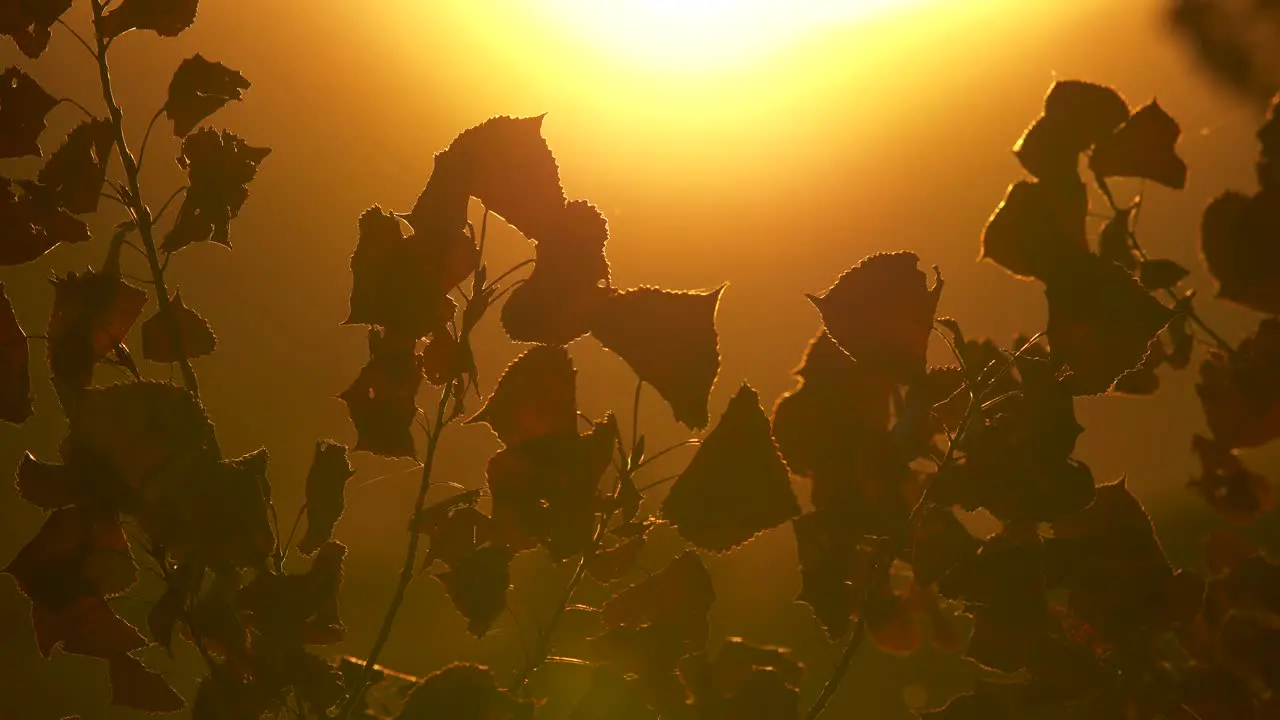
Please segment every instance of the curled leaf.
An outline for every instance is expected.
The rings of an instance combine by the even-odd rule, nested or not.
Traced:
[[[1280,313],[1280,243],[1275,239],[1280,236],[1280,189],[1271,189],[1249,197],[1230,191],[1215,199],[1205,210],[1201,226],[1201,250],[1209,270],[1218,283],[1217,297],[1263,312],[1273,314]]]
[[[555,435],[575,435],[578,422],[575,385],[576,372],[567,351],[561,346],[541,345],[528,349],[507,367],[483,408],[466,422],[487,422],[505,446],[512,447],[529,440]]]
[[[174,136],[180,138],[185,137],[203,120],[230,102],[240,100],[243,92],[249,88],[250,84],[241,73],[218,62],[209,61],[198,53],[180,63],[170,82],[164,111],[173,124]]]
[[[926,349],[943,284],[939,276],[932,289],[928,287],[926,274],[918,269],[919,258],[911,252],[871,255],[839,277],[836,282],[820,296],[808,296],[821,313],[827,331],[839,347],[870,370],[903,382],[909,382],[924,374]]]
[[[0,158],[7,158],[42,155],[38,140],[40,135],[46,128],[45,116],[58,104],[58,100],[48,93],[32,78],[18,67],[8,67],[0,76]],[[10,27],[0,27],[0,33],[9,34]],[[68,7],[71,0],[63,0]]]
[[[212,241],[230,248],[229,224],[238,214],[249,194],[247,186],[254,178],[261,162],[270,153],[270,149],[250,146],[243,139],[228,131],[219,132],[209,128],[202,128],[184,138],[178,164],[188,173],[188,188],[174,224],[164,238],[162,249],[173,252],[195,242]],[[124,9],[130,3],[126,2],[116,12]]]
[[[662,515],[687,539],[702,550],[725,551],[744,543],[762,531],[775,527],[800,514],[800,509],[790,485],[788,471],[772,438],[768,419],[759,404],[758,394],[745,383],[731,400],[719,422],[705,438],[663,502]]]
[[[591,332],[603,346],[623,358],[641,380],[652,386],[670,405],[676,420],[693,429],[704,428],[709,421],[708,403],[711,390],[719,371],[720,361],[715,316],[723,286],[714,290],[702,292],[674,292],[651,287],[643,287],[616,293],[603,302],[592,322]]]
[[[1011,186],[984,229],[980,257],[995,262],[1017,276],[1046,280],[1060,264],[1089,253],[1086,235],[1087,197],[1084,185],[1077,177],[1072,179],[1034,182],[1021,181]]]
[[[1196,387],[1209,427],[1218,443],[1228,448],[1244,448],[1260,446],[1280,436],[1280,319],[1268,318],[1261,322],[1255,334],[1242,340],[1235,353],[1229,355],[1215,350],[1210,351],[1200,367],[1200,380]]]
[[[5,290],[4,284],[0,282],[0,420],[17,424],[24,423],[34,412],[30,381],[28,340],[25,331],[21,328]]]
[[[185,708],[185,702],[161,675],[149,669],[141,661],[123,652],[110,658],[109,667],[109,675],[111,687],[111,704],[151,713],[167,713],[176,712]]]
[[[199,0],[123,0],[120,4],[114,7],[104,15],[98,25],[98,29],[106,38],[113,38],[134,29],[151,30],[163,37],[174,37],[189,27],[195,21]]]
[[[357,441],[353,449],[390,457],[416,457],[416,447],[411,431],[412,423],[418,412],[416,397],[423,375],[414,353],[414,340],[371,329],[369,333],[370,359],[351,386],[338,395],[346,404],[357,433]]]
[[[204,318],[184,304],[179,292],[175,292],[167,307],[167,311],[159,310],[142,324],[143,357],[154,362],[167,363],[178,362],[185,359],[202,357],[211,353],[216,347],[216,337]]]
[[[1155,100],[1138,110],[1116,131],[1097,143],[1090,158],[1090,168],[1099,178],[1122,177],[1145,178],[1174,189],[1183,189],[1186,185],[1187,165],[1176,153],[1175,146],[1182,132],[1178,124]]]
[[[334,527],[341,516],[345,505],[344,491],[346,483],[356,473],[349,463],[346,446],[329,440],[319,440],[316,445],[312,463],[306,479],[306,494],[307,528],[303,538],[299,541],[298,550],[302,555],[311,555],[331,539]]]
[[[1192,448],[1199,458],[1202,470],[1200,477],[1192,479],[1187,485],[1201,494],[1207,503],[1231,522],[1247,524],[1255,521],[1275,507],[1276,503],[1272,487],[1266,477],[1251,471],[1246,467],[1235,452],[1197,434],[1193,438]]]
[[[77,388],[83,388],[91,383],[94,365],[123,341],[138,318],[147,300],[146,293],[115,275],[88,270],[80,275],[70,271],[65,278],[52,279],[55,294],[53,307],[46,333],[48,363],[55,377]]]
[[[10,36],[23,54],[32,59],[37,58],[44,52],[51,38],[51,28],[72,5],[72,0],[8,0],[0,9],[0,34]]]

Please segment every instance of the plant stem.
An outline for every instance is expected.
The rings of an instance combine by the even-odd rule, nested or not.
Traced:
[[[102,0],[91,0],[94,18],[94,36],[97,47],[96,57],[103,98],[108,109],[115,134],[115,142],[126,177],[129,192],[127,199],[143,243],[156,293],[159,310],[169,329],[174,351],[177,356],[185,387],[198,401],[199,390],[197,377],[189,361],[183,353],[180,330],[174,315],[170,310],[170,298],[154,240],[152,215],[143,200],[140,184],[138,167],[128,146],[123,127],[123,114],[114,97],[107,55],[107,42],[99,29],[103,13]]]
[[[366,659],[361,679],[355,692],[350,693],[345,707],[338,717],[347,720],[364,695],[369,685],[375,664],[390,637],[397,614],[402,604],[409,585],[413,579],[417,558],[420,534],[411,529],[406,549],[406,555],[392,599],[384,616],[380,631]],[[419,516],[424,508],[428,491],[431,485],[431,477],[438,444],[447,420],[446,414],[456,379],[443,386],[437,407],[435,423],[428,432],[426,453],[423,462],[421,480],[413,512],[410,516],[410,521]]]

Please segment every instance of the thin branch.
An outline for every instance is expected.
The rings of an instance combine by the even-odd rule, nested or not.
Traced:
[[[489,285],[496,285],[508,277],[515,272],[526,266],[533,264],[535,260],[531,258],[520,262],[505,271],[496,278],[489,282]]]
[[[699,438],[690,438],[663,449],[651,456],[646,457],[639,463],[635,466],[634,470],[638,470],[668,454],[680,448],[692,445],[700,445],[703,441]]]
[[[67,97],[58,99],[58,104],[69,104],[79,109],[92,120],[99,120],[98,116],[89,110],[82,104],[78,101],[72,98]]]
[[[93,48],[78,32],[62,19],[58,18],[56,22],[70,33],[89,54],[97,60],[100,55]]]
[[[630,453],[634,454],[637,448],[639,433],[639,419],[640,403],[642,392],[644,386],[644,382],[641,378],[637,383],[634,394],[632,420],[632,436],[631,438]],[[627,458],[628,464],[634,462],[634,458]]]
[[[156,123],[165,112],[165,108],[161,107],[152,117],[147,127],[140,145],[137,163],[138,170],[140,173],[143,166],[146,151],[151,133]]]
[[[153,218],[153,225],[159,222],[173,201],[182,193],[189,189],[189,186],[184,185],[174,190],[170,197],[163,203]]]

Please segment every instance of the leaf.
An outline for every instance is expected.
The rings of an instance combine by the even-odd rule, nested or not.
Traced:
[[[491,534],[491,519],[472,504],[465,504],[458,506],[450,506],[448,514],[432,524],[415,524],[415,528],[429,536],[429,551],[423,562],[424,570],[437,560],[452,568],[456,568],[467,562],[468,558],[479,548],[489,541]],[[472,503],[479,499],[476,495],[467,499]],[[471,496],[470,492],[462,495]]]
[[[43,656],[48,658],[54,647],[61,646],[64,652],[105,659],[145,647],[147,643],[134,627],[117,615],[102,597],[83,595],[64,606],[56,606],[35,602],[32,607],[32,618],[38,648]]]
[[[110,658],[110,681],[112,694],[111,703],[118,706],[127,707],[150,713],[167,713],[176,712],[185,708],[185,702],[161,675],[149,669],[138,660],[130,655],[123,653]]]
[[[1276,500],[1271,486],[1266,477],[1248,470],[1235,452],[1197,434],[1193,436],[1192,448],[1201,462],[1201,476],[1188,481],[1188,486],[1200,493],[1207,503],[1231,522],[1242,524],[1252,523],[1276,507]]]
[[[577,373],[565,348],[551,345],[539,345],[527,350],[507,367],[484,406],[466,423],[483,422],[489,425],[505,446],[513,447],[529,440],[556,435],[575,435],[578,421],[575,382]]]
[[[329,542],[320,547],[309,570],[300,574],[280,574],[268,571],[261,572],[238,593],[237,606],[247,615],[247,623],[265,639],[282,647],[299,646],[303,644],[333,644],[343,640],[345,629],[340,617],[339,600],[346,549],[341,543]]]
[[[47,47],[51,36],[50,28],[72,6],[72,0],[8,0],[0,9],[0,35],[11,36],[22,53],[32,59],[39,57]]]
[[[61,242],[70,243],[86,242],[91,238],[87,225],[58,204],[49,189],[32,182],[20,182],[16,188],[12,180],[0,176],[0,226],[4,239],[0,241],[0,266],[20,265],[37,259]]]
[[[486,667],[468,664],[452,664],[424,678],[411,692],[396,720],[433,720],[437,718],[453,720],[527,720],[531,718],[534,706],[532,701],[519,699],[498,688],[491,672]]]
[[[212,353],[216,346],[217,340],[208,323],[203,317],[183,303],[179,292],[175,291],[166,311],[159,310],[142,324],[143,357],[154,362],[173,363],[186,359],[202,357]],[[174,334],[176,330],[177,346],[175,349]]]
[[[172,654],[172,641],[174,628],[187,609],[188,600],[195,593],[197,581],[203,580],[204,567],[188,563],[184,563],[173,569],[165,580],[165,590],[147,614],[147,627],[153,642],[162,646]]]
[[[768,419],[760,406],[757,392],[745,382],[729,403],[719,422],[703,440],[694,456],[674,483],[662,506],[662,514],[683,536],[698,548],[720,552],[726,551],[745,543],[759,533],[777,526],[800,514],[800,508],[790,485],[788,471],[772,438]]]
[[[133,29],[152,30],[162,37],[175,37],[193,24],[197,12],[198,0],[124,0],[104,15],[98,25],[99,31],[107,38],[114,38]]]
[[[53,153],[38,173],[37,181],[51,193],[58,205],[75,214],[91,213],[97,210],[115,140],[114,124],[106,120],[88,120],[80,123],[67,136],[62,146]]]
[[[1140,262],[1138,254],[1130,242],[1130,228],[1131,218],[1137,206],[1130,207],[1118,209],[1111,219],[1105,225],[1099,236],[1097,254],[1104,260],[1118,264],[1131,272],[1137,270]]]
[[[650,625],[669,627],[676,632],[689,649],[703,648],[707,640],[709,629],[707,616],[715,599],[715,594],[709,574],[696,552],[690,550],[681,554],[665,567],[644,580],[619,592],[602,606],[602,619],[608,628],[634,628]]]
[[[607,583],[619,579],[636,566],[641,552],[645,546],[648,532],[652,525],[651,521],[622,526],[606,537],[603,546],[588,557],[586,563],[586,570],[594,578],[602,583]],[[631,529],[634,534],[623,535],[624,529]],[[611,538],[614,544],[608,545]]]
[[[1090,168],[1099,178],[1122,177],[1144,178],[1178,190],[1185,188],[1187,176],[1187,166],[1174,149],[1182,130],[1155,100],[1139,109],[1115,132],[1097,143],[1090,157]]]
[[[1139,366],[1147,354],[1150,341],[1174,316],[1173,312],[1152,298],[1130,274],[1121,267],[1091,255],[1079,258],[1075,263],[1062,268],[1046,286],[1049,316],[1047,334],[1054,363],[1072,373],[1069,381],[1074,393],[1079,395],[1104,393],[1125,372]]]
[[[347,481],[356,473],[348,461],[347,446],[328,440],[321,440],[316,443],[312,464],[306,479],[306,496],[307,530],[298,544],[298,551],[304,556],[313,554],[332,538],[333,530],[345,509],[344,492]]]
[[[1062,179],[1078,177],[1079,155],[1111,132],[1130,117],[1128,106],[1112,88],[1075,80],[1054,82],[1046,98],[1044,114],[1031,126],[1015,146],[1014,151],[1023,167],[1039,179],[1057,178]]]
[[[952,508],[932,504],[922,512],[918,525],[911,535],[912,540],[903,558],[912,565],[914,582],[921,587],[928,587],[947,573],[950,569],[972,557],[980,548],[982,543],[973,537],[957,517]]]
[[[569,203],[536,242],[534,270],[525,282],[514,287],[502,309],[502,323],[509,337],[515,341],[555,344],[567,344],[591,330],[593,313],[610,297],[610,270],[605,251],[609,233],[607,221],[596,207],[584,201],[577,200]]]
[[[268,506],[270,491],[266,476],[267,452],[263,449],[237,459],[213,462],[207,459],[194,468],[184,495],[174,502],[149,508],[143,525],[153,539],[179,555],[215,567],[262,568],[275,547]]]
[[[238,214],[249,194],[247,186],[254,178],[260,164],[270,152],[269,148],[253,147],[231,132],[202,128],[184,138],[178,164],[188,173],[188,188],[174,224],[163,240],[161,250],[174,252],[194,242],[212,241],[230,248],[229,224]],[[123,11],[129,4],[127,0],[115,12]],[[135,2],[157,2],[161,0],[131,0]]]
[[[147,300],[146,293],[122,280],[119,276],[87,270],[80,274],[69,272],[65,278],[53,278],[54,302],[46,334],[48,363],[55,377],[81,389],[91,384],[94,365],[123,341],[138,318]]]
[[[818,510],[793,519],[802,584],[797,600],[810,605],[818,622],[826,629],[829,638],[834,639],[844,635],[850,627],[852,615],[859,610],[860,590],[869,587],[874,566],[872,550],[862,543],[859,533],[835,513]]]
[[[626,626],[612,629],[587,640],[587,652],[590,658],[617,668],[628,675],[636,676],[637,689],[643,694],[646,705],[662,714],[687,710],[687,690],[676,673],[678,662],[690,652],[689,644],[681,627],[670,624],[648,624],[637,627]]]
[[[414,354],[414,339],[401,337],[371,329],[369,333],[370,359],[351,386],[338,395],[346,404],[357,433],[357,441],[353,449],[390,457],[416,457],[416,447],[411,431],[413,421],[417,414],[416,395],[422,379],[422,372]]]
[[[1211,202],[1204,212],[1201,228],[1201,251],[1210,272],[1218,283],[1217,297],[1269,314],[1280,314],[1280,244],[1274,239],[1280,235],[1280,189],[1272,189],[1251,197],[1228,191]]]
[[[692,429],[704,428],[709,421],[708,401],[720,364],[715,315],[724,286],[714,290],[699,292],[674,292],[652,287],[644,287],[623,291],[610,296],[600,307],[592,323],[591,332],[602,345],[625,360],[640,379],[654,388],[672,408],[675,419]]]
[[[175,137],[184,138],[203,120],[230,102],[240,100],[244,91],[249,89],[250,83],[242,74],[218,62],[209,61],[198,53],[182,61],[172,77],[164,110],[167,116],[172,122]]]
[[[909,382],[924,374],[926,349],[943,283],[937,272],[933,289],[928,287],[926,275],[918,269],[919,258],[911,252],[871,255],[840,276],[834,284],[820,296],[807,296],[819,310],[828,333],[843,350],[870,370],[903,382]]]
[[[60,103],[19,67],[8,67],[0,76],[0,158],[11,158],[27,156],[42,157],[38,139],[46,127],[45,116]],[[11,27],[5,24],[0,30],[1,34],[11,34]],[[71,0],[62,0],[69,8]],[[26,11],[19,8],[18,13]]]
[[[119,595],[134,585],[137,578],[137,571],[118,515],[77,506],[57,509],[50,514],[36,536],[23,547],[3,571],[15,578],[21,591],[36,603],[51,607],[63,607],[84,596],[102,597]]]
[[[89,491],[87,479],[67,466],[39,461],[30,452],[26,452],[20,461],[16,473],[16,485],[19,495],[27,502],[43,509],[54,510],[87,501]]]
[[[1190,274],[1188,270],[1175,261],[1166,259],[1154,259],[1141,262],[1139,268],[1139,276],[1141,285],[1149,291],[1173,289]]]
[[[492,517],[494,538],[517,551],[539,544],[546,546],[554,561],[585,553],[593,539],[597,514],[602,506],[599,483],[611,460],[616,442],[616,424],[607,419],[593,424],[592,431],[579,437],[576,433],[542,436],[504,449],[493,456],[488,463],[487,478],[493,502]]]
[[[403,237],[399,220],[376,205],[362,213],[359,223],[360,238],[351,260],[353,282],[349,315],[343,324],[369,324],[416,337],[443,334],[446,323],[453,318],[456,307],[448,292],[470,274],[478,261],[478,251],[474,243],[464,234],[433,236],[419,234]]]
[[[4,284],[0,282],[0,420],[21,425],[34,414],[33,399],[30,382],[28,338],[18,321],[5,290]]]
[[[452,568],[436,576],[444,586],[455,607],[469,622],[468,629],[474,636],[483,637],[506,608],[506,593],[510,582],[509,567],[512,556],[511,551],[502,546],[488,545],[478,549]],[[400,717],[406,717],[403,712]]]
[[[1227,448],[1245,448],[1261,446],[1280,436],[1280,319],[1268,318],[1261,322],[1255,334],[1241,341],[1235,353],[1228,355],[1212,349],[1200,366],[1200,382],[1195,386],[1215,441]]]
[[[1084,185],[1077,177],[1068,180],[1022,181],[1010,186],[1004,199],[992,215],[983,231],[980,258],[993,261],[1019,277],[1033,277],[1046,281],[1060,265],[1088,253],[1086,226],[1088,203]]]

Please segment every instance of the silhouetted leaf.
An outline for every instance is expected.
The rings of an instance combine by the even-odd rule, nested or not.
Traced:
[[[172,653],[171,646],[174,628],[187,608],[188,599],[193,595],[197,582],[203,579],[205,567],[189,563],[185,563],[170,571],[165,579],[166,585],[165,590],[147,614],[147,627],[153,641]]]
[[[1071,372],[1070,384],[1076,394],[1096,394],[1106,392],[1122,373],[1140,365],[1147,354],[1150,341],[1174,316],[1173,312],[1152,298],[1132,276],[1121,267],[1090,254],[1057,271],[1046,287],[1049,312],[1047,333],[1054,362]]]
[[[1127,103],[1113,88],[1079,80],[1067,80],[1054,82],[1045,100],[1045,114],[1067,118],[1075,126],[1078,137],[1077,145],[1084,149],[1102,139],[1126,121],[1130,115]]]
[[[641,552],[646,544],[647,534],[653,524],[652,522],[635,522],[621,526],[605,537],[601,547],[587,559],[586,566],[587,572],[598,581],[606,583],[619,579],[636,566]]]
[[[608,664],[600,664],[593,669],[590,684],[585,694],[580,698],[569,716],[569,720],[657,720],[657,714],[646,707],[636,681],[630,680],[615,666]]]
[[[159,310],[142,324],[143,356],[149,360],[162,363],[178,362],[185,358],[198,358],[212,353],[217,343],[216,337],[204,318],[184,304],[179,292],[175,292],[169,303],[167,313]],[[175,331],[178,339],[176,348],[174,338]]]
[[[163,37],[174,37],[189,27],[194,22],[197,12],[198,0],[122,0],[119,5],[114,6],[101,20],[98,29],[106,38],[114,38],[132,29],[151,30]]]
[[[693,429],[705,428],[709,420],[708,401],[720,364],[715,315],[722,287],[704,292],[673,292],[647,286],[620,292],[609,297],[600,307],[592,323],[591,332],[602,345],[624,359],[640,379],[653,387],[671,406],[676,420]]]
[[[599,482],[610,462],[616,442],[616,426],[608,419],[594,424],[592,431],[581,436],[574,433],[542,436],[505,448],[490,459],[487,470],[488,482],[493,501],[492,517],[494,537],[516,551],[544,544],[554,560],[559,560],[581,554],[591,543],[600,506]]]
[[[1172,289],[1190,274],[1188,270],[1175,261],[1166,259],[1154,259],[1141,262],[1139,269],[1139,278],[1143,287],[1149,291]]]
[[[1115,132],[1097,143],[1090,158],[1090,169],[1101,178],[1118,177],[1145,178],[1174,189],[1183,189],[1186,183],[1187,165],[1176,153],[1175,146],[1182,131],[1176,121],[1165,112],[1156,101],[1152,102],[1138,110]]]
[[[265,639],[284,647],[306,644],[333,644],[343,640],[345,629],[340,617],[339,599],[346,548],[338,542],[327,542],[319,548],[310,569],[300,574],[261,572],[239,592],[237,604],[246,615],[248,625]]]
[[[123,653],[110,657],[111,704],[131,708],[150,713],[167,713],[176,712],[185,708],[185,702],[161,675],[149,669],[138,660],[130,655]]]
[[[3,232],[3,238],[0,242],[0,265],[9,266],[22,264],[37,259],[60,242],[70,243],[87,242],[91,237],[85,223],[57,204],[56,198],[49,189],[32,182],[15,183],[7,178],[0,177],[0,228]]]
[[[768,420],[759,404],[758,394],[745,382],[729,403],[719,422],[703,440],[694,456],[674,484],[662,505],[662,514],[683,536],[697,547],[715,551],[727,551],[749,540],[760,532],[775,527],[800,514],[800,509],[790,486],[789,474],[773,440]]]
[[[1280,314],[1280,244],[1275,239],[1280,236],[1280,187],[1249,197],[1230,191],[1215,199],[1205,210],[1201,227],[1201,250],[1208,268],[1218,283],[1217,297],[1266,313]]]
[[[450,507],[448,514],[431,523],[415,524],[415,529],[429,536],[429,551],[423,562],[423,568],[429,567],[437,559],[453,569],[465,563],[470,556],[491,538],[491,519],[473,505],[479,496],[467,497],[473,503]],[[471,496],[469,492],[462,496]]]
[[[636,627],[628,626],[613,628],[600,635],[588,639],[587,652],[591,659],[611,665],[629,675],[635,675],[637,688],[643,694],[646,705],[662,714],[686,711],[687,691],[676,672],[677,665],[681,659],[697,648],[691,647],[682,627],[671,623],[655,623]]]
[[[1065,180],[1021,181],[1011,186],[984,229],[980,257],[995,262],[1019,277],[1034,277],[1045,281],[1060,265],[1088,253],[1086,222],[1088,205],[1085,187],[1077,177]]]
[[[468,630],[477,637],[485,635],[506,607],[506,594],[509,583],[509,566],[512,556],[511,551],[502,546],[488,545],[478,549],[450,569],[436,576],[443,584],[455,607],[469,622]]]
[[[44,657],[48,657],[54,647],[61,646],[64,652],[105,659],[145,647],[148,643],[135,628],[116,614],[102,597],[83,595],[64,605],[50,605],[33,601],[32,618],[38,648]]]
[[[82,596],[113,596],[122,593],[136,583],[137,571],[118,515],[78,506],[57,509],[50,514],[39,532],[13,559],[3,571],[14,577],[23,593],[37,603],[53,607],[64,606]]]
[[[45,116],[58,104],[58,100],[44,90],[37,82],[18,67],[8,67],[0,76],[0,158],[9,158],[42,155],[38,140],[40,135],[46,127]],[[4,22],[0,19],[0,34],[12,34],[11,27]],[[71,0],[61,0],[69,7]]]
[[[334,527],[341,516],[345,505],[344,491],[347,481],[356,473],[349,463],[346,446],[329,440],[319,440],[316,445],[311,467],[306,478],[306,496],[307,530],[298,544],[298,551],[304,555],[311,555],[332,538]]]
[[[678,634],[690,650],[705,646],[709,631],[707,615],[716,597],[709,574],[696,552],[690,550],[684,552],[662,569],[644,580],[620,592],[604,604],[601,615],[607,627],[614,628],[636,628],[648,625],[667,627]]]
[[[972,557],[983,544],[973,537],[957,517],[951,508],[933,505],[921,513],[919,523],[912,531],[910,544],[903,558],[912,565],[914,581],[922,587],[930,586],[956,565]]]
[[[123,341],[138,318],[147,300],[146,293],[122,280],[120,276],[88,270],[80,274],[69,272],[66,277],[52,279],[55,294],[53,307],[46,333],[48,363],[55,377],[78,389],[91,384],[94,365]]]
[[[608,238],[608,225],[599,210],[585,201],[571,201],[536,241],[534,270],[526,281],[513,289],[502,310],[502,326],[514,341],[566,344],[592,330],[592,315],[609,296],[610,271],[605,249]]]
[[[870,585],[875,562],[871,548],[861,543],[860,533],[837,515],[829,512],[818,511],[808,513],[793,520],[802,584],[797,600],[810,605],[816,618],[832,639],[842,636],[850,627],[852,614],[859,610],[861,591]]]
[[[919,258],[911,252],[871,255],[840,276],[835,283],[820,296],[808,296],[821,313],[828,334],[846,353],[871,370],[904,382],[914,380],[925,373],[925,353],[943,283],[939,275],[932,289],[928,287],[926,274],[918,269]]]
[[[115,140],[114,124],[106,120],[89,120],[80,123],[67,136],[62,146],[51,155],[37,176],[37,181],[49,191],[60,206],[75,214],[95,212],[106,177],[107,170]]]
[[[1254,522],[1275,507],[1276,501],[1272,488],[1266,477],[1248,470],[1235,452],[1197,434],[1193,436],[1192,448],[1199,458],[1202,468],[1200,477],[1189,481],[1189,486],[1199,492],[1206,502],[1231,522],[1243,524]]]
[[[1200,367],[1200,380],[1196,387],[1209,427],[1216,441],[1227,448],[1244,448],[1260,446],[1280,436],[1280,319],[1268,318],[1261,322],[1255,334],[1241,341],[1235,353],[1228,355],[1215,349],[1210,350]]]
[[[185,137],[203,120],[231,101],[240,101],[243,92],[251,87],[249,81],[240,73],[218,62],[209,61],[198,53],[180,63],[170,82],[167,99],[164,109],[173,126],[174,136],[180,138]]]
[[[416,457],[416,448],[411,430],[413,421],[417,414],[416,395],[422,379],[422,372],[414,354],[414,340],[371,329],[369,333],[370,359],[351,386],[338,395],[346,404],[357,433],[357,441],[353,449],[390,457]]]
[[[505,446],[513,447],[529,440],[555,435],[576,434],[577,422],[576,391],[575,386],[576,372],[567,351],[561,346],[541,345],[528,349],[507,367],[483,408],[466,422],[487,422]]]
[[[149,506],[144,525],[151,537],[179,555],[215,567],[262,568],[275,547],[275,539],[268,513],[269,485],[266,476],[267,454],[264,448],[240,458],[214,462],[206,460],[193,470],[181,495],[170,502]]]
[[[1099,236],[1097,254],[1103,259],[1120,265],[1131,272],[1137,270],[1140,260],[1138,254],[1130,242],[1130,223],[1135,207],[1118,209],[1115,214],[1105,225]]]
[[[0,35],[9,35],[27,58],[38,58],[46,48],[51,37],[50,27],[72,6],[72,0],[8,0],[0,6]]]
[[[0,420],[17,424],[24,423],[34,412],[30,381],[28,340],[25,331],[21,328],[5,290],[4,284],[0,282]]]
[[[16,486],[19,494],[25,501],[43,509],[52,510],[77,504],[90,498],[87,479],[66,465],[40,462],[30,452],[26,452],[20,461],[16,473]]]
[[[261,162],[270,153],[270,149],[250,146],[243,139],[228,131],[219,132],[209,128],[202,128],[184,138],[178,164],[188,173],[188,187],[176,220],[164,239],[162,249],[171,252],[178,250],[193,242],[212,241],[230,248],[229,224],[238,214],[249,194],[247,186],[254,178]],[[127,2],[115,11],[120,12],[127,6]]]
[[[446,294],[469,275],[478,262],[478,249],[466,235],[430,236],[420,234],[404,237],[398,219],[375,205],[362,214],[359,221],[360,240],[351,258],[353,281],[350,312],[345,324],[368,324],[419,337],[442,332],[445,325],[454,316],[455,304]]]
[[[447,718],[451,720],[530,720],[535,705],[531,701],[518,699],[498,688],[491,672],[483,666],[464,664],[453,664],[426,677],[413,690],[396,720],[434,720]]]

